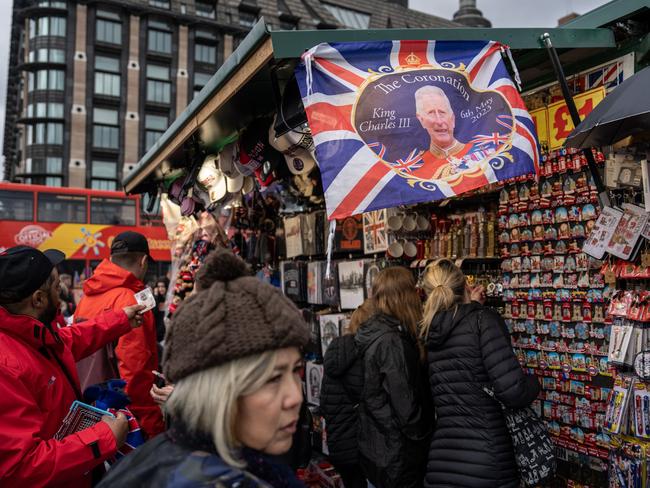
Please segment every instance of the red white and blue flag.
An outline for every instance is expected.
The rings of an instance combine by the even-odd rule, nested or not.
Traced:
[[[507,48],[497,42],[471,41],[387,41],[321,44],[306,52],[295,71],[316,147],[316,155],[324,187],[328,218],[340,218],[372,210],[442,199],[514,177],[535,172],[539,159],[538,141],[533,122],[504,64],[502,55]]]

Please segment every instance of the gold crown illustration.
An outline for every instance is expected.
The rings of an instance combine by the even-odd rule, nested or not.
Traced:
[[[406,57],[406,61],[408,65],[420,65],[421,61],[419,57],[412,52]]]

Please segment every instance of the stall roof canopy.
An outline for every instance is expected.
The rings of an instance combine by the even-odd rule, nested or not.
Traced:
[[[218,125],[220,119],[235,120],[272,111],[274,107],[272,93],[272,65],[297,59],[305,51],[323,42],[367,41],[376,40],[493,40],[509,45],[515,54],[524,83],[536,76],[534,64],[522,65],[526,53],[544,48],[540,40],[542,34],[548,32],[556,48],[568,59],[582,53],[617,47],[612,30],[601,28],[518,28],[514,29],[472,28],[351,30],[281,31],[269,31],[262,18],[206,85],[123,181],[127,193],[141,192],[147,189],[146,183],[165,160],[176,166],[182,165],[182,146],[210,119]]]

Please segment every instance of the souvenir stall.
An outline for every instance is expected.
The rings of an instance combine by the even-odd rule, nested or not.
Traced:
[[[300,474],[309,486],[341,486],[340,478],[327,462],[327,428],[319,410],[323,356],[334,337],[347,333],[351,312],[371,296],[373,279],[381,269],[393,265],[408,266],[418,278],[429,261],[441,256],[455,259],[472,284],[484,284],[488,302],[506,318],[515,350],[523,366],[539,376],[544,390],[534,409],[544,417],[566,463],[557,486],[603,486],[609,467],[639,458],[637,448],[613,444],[608,401],[620,409],[611,364],[612,354],[625,354],[610,345],[611,296],[633,298],[617,292],[608,263],[585,249],[587,238],[604,226],[594,184],[583,155],[551,144],[543,128],[554,100],[542,87],[522,100],[515,83],[527,83],[541,75],[536,61],[525,58],[542,50],[541,29],[447,29],[363,32],[364,60],[357,59],[359,31],[268,32],[262,20],[123,183],[127,191],[160,195],[168,232],[173,241],[173,277],[168,296],[169,314],[198,286],[194,278],[206,254],[217,246],[227,247],[250,263],[259,278],[277,286],[301,308],[313,335],[306,353],[304,392],[312,417],[312,461]],[[581,50],[616,48],[609,29],[547,29],[566,60]],[[451,112],[446,136],[435,132],[422,114],[432,100],[442,100]],[[618,152],[593,152],[607,180],[608,161],[622,159]],[[437,150],[435,138],[452,136],[457,158]],[[635,176],[618,172],[612,181],[636,181]],[[632,199],[627,189],[612,192]]]

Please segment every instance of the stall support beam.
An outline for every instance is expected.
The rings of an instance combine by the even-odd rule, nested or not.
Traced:
[[[550,34],[544,33],[541,38],[547,50],[565,101],[575,127],[579,125],[581,121],[572,93],[568,85],[559,57],[555,48],[552,43]],[[587,161],[589,169],[597,189],[599,201],[602,208],[610,205],[609,195],[604,185],[597,168],[594,156],[590,148],[583,148],[583,153]]]

